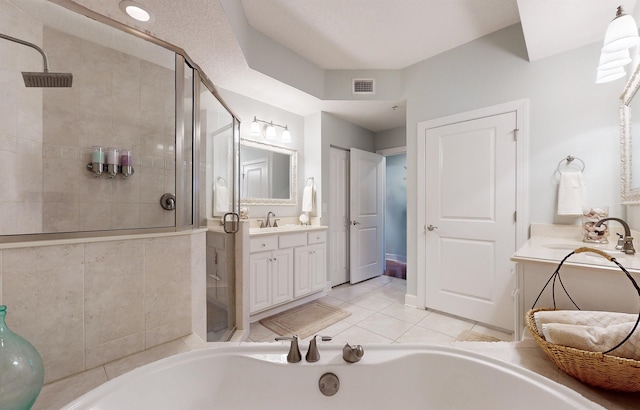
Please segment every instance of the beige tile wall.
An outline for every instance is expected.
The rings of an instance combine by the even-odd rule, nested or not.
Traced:
[[[45,363],[45,382],[50,382],[192,333],[192,314],[201,322],[206,311],[204,303],[192,304],[192,277],[205,277],[205,232],[176,234],[148,235],[131,239],[120,238],[79,241],[75,243],[52,242],[48,245],[13,245],[12,249],[0,249],[0,302],[8,306],[7,324],[15,332],[29,340],[40,352]]]
[[[175,226],[175,212],[162,210],[158,202],[165,192],[175,193],[175,78],[173,70],[80,38],[46,27],[6,1],[0,0],[0,26],[6,34],[32,42],[43,47],[48,56],[51,70],[73,73],[73,88],[25,88],[20,71],[37,71],[42,69],[42,59],[39,53],[28,47],[0,39],[0,172],[0,235],[48,232],[62,232]],[[113,180],[104,175],[98,180],[86,169],[93,145],[132,149],[135,174],[126,180],[119,176]]]
[[[8,234],[17,232],[28,233],[40,232],[42,228],[42,108],[43,94],[42,89],[26,89],[20,72],[42,70],[43,60],[39,53],[30,48],[0,38],[0,193],[0,234]],[[8,2],[0,1],[0,25],[2,33],[40,45],[42,44],[42,25]]]

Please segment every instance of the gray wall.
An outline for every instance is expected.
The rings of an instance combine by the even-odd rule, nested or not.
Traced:
[[[375,133],[374,137],[375,141],[375,149],[379,150],[391,148],[402,147],[406,146],[407,135],[406,131],[406,127],[403,126]]]
[[[594,84],[600,45],[594,44],[535,62],[528,62],[521,26],[517,24],[417,64],[406,69],[407,115],[408,221],[416,220],[418,211],[415,190],[417,186],[417,124],[423,121],[524,98],[529,98],[529,174],[530,222],[579,224],[576,218],[560,218],[555,215],[557,196],[557,183],[554,173],[559,161],[568,155],[578,156],[586,163],[587,205],[609,206],[611,216],[625,216],[619,198],[619,147],[618,98],[624,85],[624,81],[598,85]],[[416,295],[416,226],[408,224],[408,293]]]

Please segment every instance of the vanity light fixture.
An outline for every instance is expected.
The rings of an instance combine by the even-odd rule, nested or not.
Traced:
[[[605,70],[598,70],[597,73],[596,84],[600,84],[610,82],[623,77],[626,76],[626,72],[622,66],[616,68]]]
[[[268,140],[276,140],[277,138],[276,127],[283,128],[284,130],[281,136],[282,142],[291,142],[291,134],[289,130],[287,125],[281,125],[273,123],[273,121],[266,121],[258,119],[254,115],[254,119],[251,125],[250,134],[253,136],[258,136],[262,135]]]
[[[128,0],[124,0],[119,3],[120,9],[126,14],[130,17],[138,21],[143,22],[149,22],[154,20],[153,14],[144,6],[134,1]]]
[[[605,36],[604,45],[601,51],[607,53],[627,49],[631,47],[637,46],[640,39],[638,35],[638,28],[634,19],[632,16],[624,14],[623,6],[618,6],[615,18],[609,23]]]
[[[597,73],[596,84],[600,84],[612,81],[624,77],[626,73],[623,67],[632,62],[629,49],[634,48],[634,51],[637,55],[640,42],[640,37],[638,34],[638,28],[635,21],[632,16],[624,14],[622,6],[617,7],[616,16],[608,25],[605,35],[604,44],[601,51]]]

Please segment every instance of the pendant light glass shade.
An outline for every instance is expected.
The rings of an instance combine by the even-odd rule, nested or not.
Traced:
[[[259,136],[261,133],[260,125],[257,120],[255,116],[254,119],[254,120],[251,125],[250,134],[253,136]]]
[[[624,14],[621,6],[620,6],[614,19],[608,26],[605,36],[602,52],[609,53],[632,47],[638,45],[639,38],[638,33],[638,28],[635,21],[632,16]]]
[[[621,67],[628,64],[632,61],[629,53],[629,49],[625,49],[610,53],[601,53],[598,68],[598,70],[607,70],[616,68]]]
[[[275,128],[272,124],[268,124],[266,128],[266,135],[265,133],[266,139],[267,139],[271,140],[276,139],[276,132]]]
[[[595,83],[600,84],[610,82],[618,79],[623,77],[627,74],[622,66],[617,68],[606,70],[597,70],[597,77]]]
[[[282,138],[281,136],[283,142],[291,142],[291,134],[287,127],[285,127],[285,129],[282,134]]]

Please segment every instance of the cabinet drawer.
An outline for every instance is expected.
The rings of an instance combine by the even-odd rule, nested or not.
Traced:
[[[309,232],[308,235],[308,243],[311,244],[322,243],[326,242],[326,231],[317,231],[313,232]]]
[[[251,253],[263,251],[274,250],[278,248],[278,236],[261,236],[263,237],[250,238],[250,251]]]
[[[296,234],[279,235],[279,248],[285,248],[299,246],[303,246],[307,244],[307,237],[306,233],[294,233]]]

